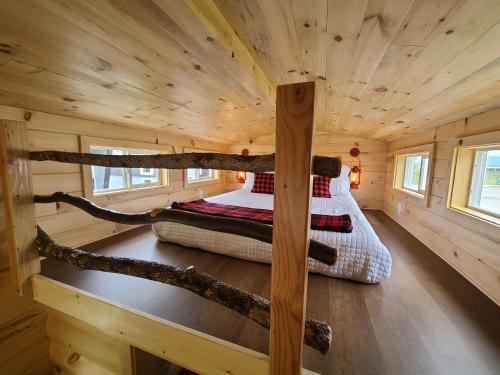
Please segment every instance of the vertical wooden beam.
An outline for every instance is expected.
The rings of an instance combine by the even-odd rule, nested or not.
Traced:
[[[307,256],[309,244],[312,143],[314,119],[315,82],[306,82],[279,86],[277,91],[275,185],[272,257],[271,321],[270,342],[270,365],[272,374],[300,374],[301,370],[307,285]]]
[[[40,272],[40,261],[35,245],[35,239],[37,234],[36,227],[35,210],[33,201],[32,180],[30,165],[27,132],[27,128],[24,123],[4,120],[0,120],[0,175],[5,215],[6,238],[8,243],[11,275],[19,295],[32,297],[31,276]]]

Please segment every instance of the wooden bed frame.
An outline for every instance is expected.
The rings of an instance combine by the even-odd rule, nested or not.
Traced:
[[[312,163],[312,144],[314,121],[314,82],[278,86],[277,93],[277,117],[275,171],[275,190],[273,238],[270,343],[270,355],[264,355],[173,323],[103,299],[99,297],[39,275],[40,269],[40,258],[34,243],[37,235],[26,127],[24,123],[9,121],[0,121],[0,164],[6,216],[7,239],[9,246],[11,276],[15,282],[18,294],[31,298],[49,307],[96,328],[101,332],[128,345],[132,345],[186,368],[202,373],[261,374],[289,374],[312,373],[301,368],[304,333],[305,310],[307,290],[307,262],[309,243],[310,198]]]

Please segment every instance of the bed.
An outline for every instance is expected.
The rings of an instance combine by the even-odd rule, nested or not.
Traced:
[[[340,255],[338,260],[334,266],[328,266],[313,259],[309,258],[309,270],[323,275],[354,280],[367,283],[377,283],[389,277],[391,272],[392,260],[387,248],[383,245],[350,193],[346,192],[340,195],[333,195],[329,198],[312,198],[311,213],[333,215],[350,214],[352,221],[353,229],[351,233],[340,233],[315,230],[311,230],[311,238],[338,249]],[[153,231],[159,240],[201,249],[216,253],[247,260],[266,263],[271,263],[271,245],[257,240],[236,235],[217,232],[169,222],[158,222],[153,225]],[[205,199],[209,202],[234,205],[253,208],[272,209],[274,195],[254,193],[246,188]]]

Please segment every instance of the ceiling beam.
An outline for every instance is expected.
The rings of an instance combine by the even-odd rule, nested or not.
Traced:
[[[257,57],[249,50],[234,30],[217,5],[214,0],[185,0],[189,6],[207,28],[213,36],[236,60],[245,71],[252,77],[256,84],[266,97],[273,103],[275,103],[276,97],[276,90],[274,85],[269,78],[264,68],[262,63],[259,62]]]

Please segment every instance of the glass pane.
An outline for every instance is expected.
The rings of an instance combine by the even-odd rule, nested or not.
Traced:
[[[492,150],[476,151],[474,167],[469,198],[469,206],[500,215],[500,149]]]
[[[109,190],[122,189],[127,188],[127,180],[124,168],[116,168],[96,166],[91,167],[93,185],[93,189],[97,192]],[[125,151],[121,150],[100,147],[96,147],[92,146],[89,151],[92,153],[106,155],[123,155]]]
[[[153,185],[159,183],[159,170],[150,168],[131,168],[132,178],[132,185]]]
[[[153,168],[130,168],[132,186],[143,185],[156,185],[160,183],[160,176],[159,169]],[[157,152],[149,150],[129,149],[127,154],[134,155],[145,155],[156,154]]]
[[[422,155],[416,155],[412,156],[407,156],[405,162],[405,172],[403,184],[403,187],[410,190],[418,191],[420,180],[421,169],[422,163]]]
[[[213,179],[214,177],[214,170],[210,169],[200,169],[196,168],[198,169],[187,169],[187,178],[188,182],[193,182],[202,180],[206,180]]]
[[[210,169],[199,169],[199,178],[202,179],[208,179],[212,178],[213,174],[213,171]]]
[[[419,187],[419,191],[421,192],[425,192],[426,184],[427,180],[428,162],[428,157],[424,157],[422,161],[421,175]]]
[[[197,180],[198,172],[198,170],[196,169],[187,169],[187,178],[188,182],[193,182]]]

